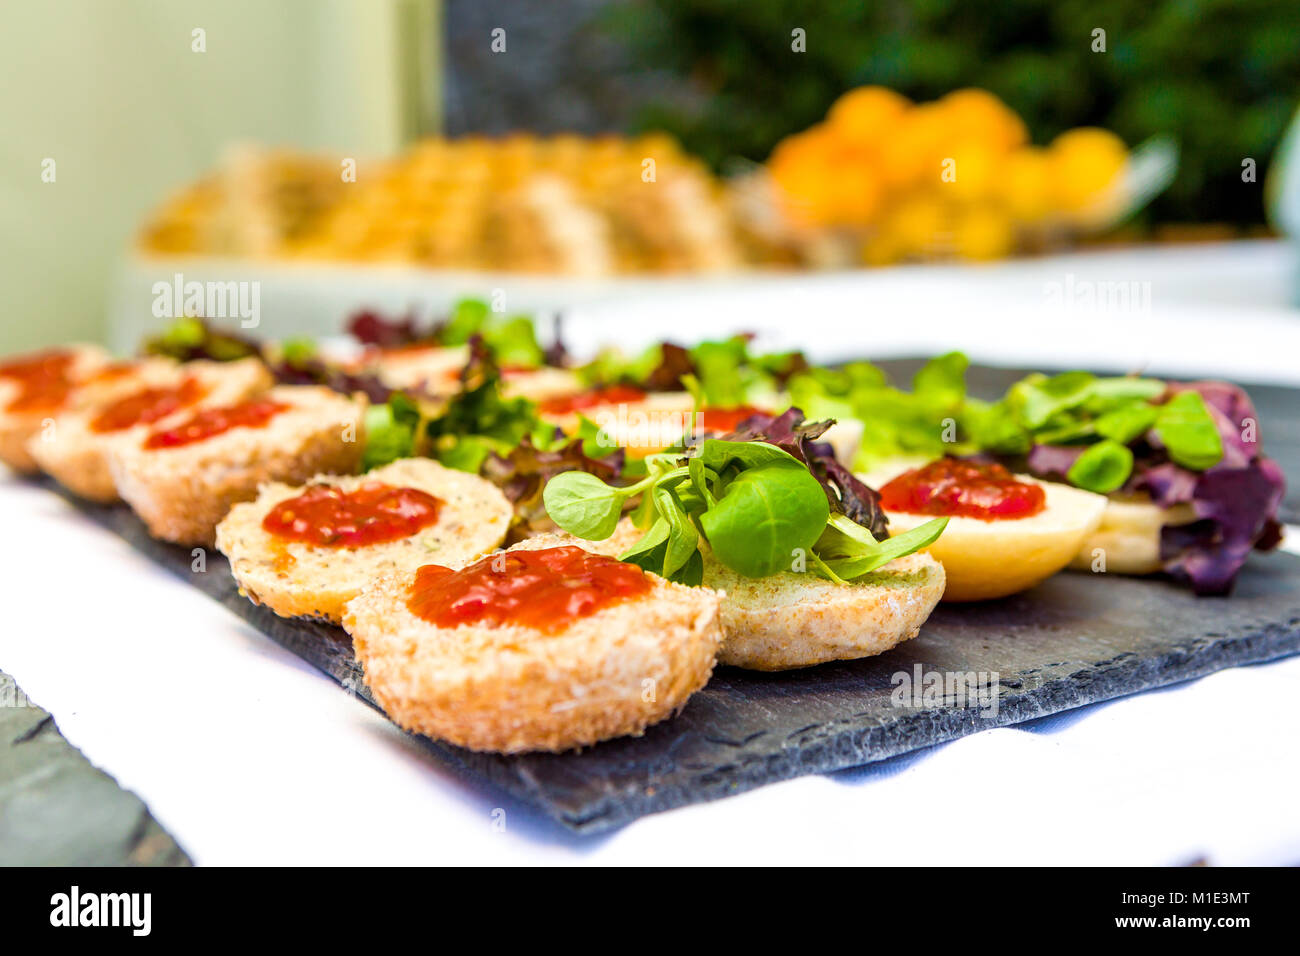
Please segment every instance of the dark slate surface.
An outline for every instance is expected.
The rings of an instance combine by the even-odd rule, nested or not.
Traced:
[[[123,866],[186,866],[191,861],[170,836],[159,826],[141,800],[94,766],[61,736],[52,717],[28,699],[7,674],[0,673],[0,866],[94,865]]]
[[[673,720],[651,728],[643,738],[614,740],[578,753],[508,757],[473,753],[426,740],[435,755],[535,805],[573,830],[589,833],[624,824],[644,814],[738,793],[770,782],[864,764],[996,726],[1002,726],[1208,674],[1221,668],[1273,659],[1300,651],[1300,557],[1277,554],[1251,559],[1232,598],[1199,598],[1166,582],[1084,574],[1061,574],[1030,592],[1006,600],[938,610],[915,639],[878,658],[779,674],[761,674],[723,667]],[[88,513],[370,703],[346,633],[328,625],[284,620],[240,597],[221,554],[209,554],[206,573],[192,573],[190,552],[151,540],[128,509],[85,507]],[[919,665],[927,672],[998,672],[997,714],[981,715],[977,707],[892,705],[893,676]]]

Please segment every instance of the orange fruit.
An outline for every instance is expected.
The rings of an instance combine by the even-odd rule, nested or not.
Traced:
[[[1028,140],[1027,130],[1021,118],[995,95],[985,90],[974,88],[966,88],[949,93],[936,102],[936,106],[947,116],[946,134],[950,142],[978,141],[997,151],[1007,151],[1025,144]]]
[[[1015,241],[1015,228],[1010,216],[1004,211],[990,204],[982,204],[961,210],[955,219],[953,231],[953,242],[957,254],[964,259],[982,261],[1003,258],[1012,251]]]
[[[836,137],[846,143],[863,146],[874,146],[896,129],[901,118],[911,106],[910,100],[900,94],[881,86],[865,86],[851,90],[839,97],[831,107],[827,115],[827,124]]]
[[[1046,217],[1052,209],[1053,200],[1052,163],[1046,150],[1033,146],[1026,146],[1004,157],[998,176],[996,193],[1003,206],[1020,222],[1037,223]]]
[[[894,206],[880,225],[880,245],[896,249],[899,256],[912,256],[927,257],[943,251],[950,241],[951,210],[938,193],[938,190],[910,193]]]
[[[1054,197],[1058,208],[1077,221],[1091,222],[1104,220],[1122,200],[1114,188],[1128,160],[1128,150],[1118,136],[1104,129],[1085,127],[1068,131],[1057,137],[1050,146],[1051,174]]]
[[[942,187],[950,197],[961,202],[974,202],[990,197],[996,192],[999,178],[1003,171],[1005,153],[977,140],[966,140],[955,145],[950,154],[941,160],[938,177]],[[952,161],[950,178],[946,179],[943,174],[947,160]]]
[[[895,187],[939,183],[947,123],[944,113],[933,102],[918,106],[904,114],[893,134],[880,143],[879,150],[881,175],[884,182]]]

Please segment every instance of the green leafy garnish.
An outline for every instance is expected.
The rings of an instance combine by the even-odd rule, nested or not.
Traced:
[[[1193,391],[1182,391],[1172,397],[1163,405],[1159,406],[1153,428],[1174,463],[1195,470],[1205,470],[1217,464],[1224,457],[1222,439],[1201,395]]]
[[[405,395],[399,393],[392,396],[388,403],[368,407],[365,414],[365,426],[366,442],[362,459],[362,470],[369,470],[402,458],[410,457],[414,451],[415,432],[419,421],[419,411]]]
[[[535,404],[521,397],[504,398],[499,387],[499,372],[485,348],[478,347],[462,375],[461,391],[446,399],[430,399],[398,392],[390,396],[386,413],[372,409],[368,422],[373,420],[378,432],[369,434],[362,464],[369,469],[409,455],[433,457],[449,467],[477,474],[490,454],[507,455],[528,437],[536,448],[548,449],[558,443],[554,427],[540,421]],[[402,439],[402,431],[410,438]]]
[[[644,486],[621,488],[610,486],[595,475],[575,470],[556,476],[547,483],[543,493],[543,500],[549,515],[560,527],[579,537],[589,540],[604,540],[612,535],[622,514],[624,502]]]
[[[631,497],[642,496],[633,518],[646,531],[621,557],[676,582],[698,584],[702,578],[705,549],[723,566],[747,577],[764,577],[806,565],[808,570],[840,583],[865,574],[888,562],[934,542],[947,521],[939,518],[911,532],[881,541],[834,506],[821,482],[802,460],[769,442],[705,439],[689,458],[671,452],[646,457],[646,477],[627,487],[614,487],[592,475],[567,471],[551,478],[542,494],[549,515],[559,527],[587,540],[602,540],[612,535]]]
[[[1113,440],[1107,439],[1088,447],[1068,470],[1067,477],[1072,484],[1083,489],[1104,494],[1117,490],[1126,482],[1133,469],[1133,453],[1128,447]]]
[[[878,541],[858,525],[841,515],[834,515],[818,543],[816,553],[833,580],[849,580],[872,572],[894,560],[927,547],[939,538],[948,523],[948,517],[935,518],[906,532]]]
[[[765,577],[791,567],[798,554],[810,551],[825,529],[830,507],[820,484],[803,464],[791,461],[746,468],[727,484],[714,505],[701,513],[700,522],[718,562],[746,577]]]

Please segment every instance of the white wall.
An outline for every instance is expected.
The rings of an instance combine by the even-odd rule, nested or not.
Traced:
[[[225,146],[236,141],[284,144],[366,157],[394,152],[417,130],[417,107],[430,101],[412,88],[412,52],[419,48],[426,64],[438,44],[434,29],[436,0],[0,0],[0,353],[70,338],[102,338],[109,278],[144,215],[168,193],[212,166]],[[206,53],[192,52],[192,29],[206,30]],[[55,159],[57,181],[42,183],[42,160]]]

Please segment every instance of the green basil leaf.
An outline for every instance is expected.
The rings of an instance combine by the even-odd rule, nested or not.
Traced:
[[[489,307],[486,301],[475,299],[464,299],[455,303],[450,316],[441,333],[441,340],[444,345],[457,345],[467,343],[472,336],[482,330],[489,316]]]
[[[485,460],[494,451],[500,453],[508,452],[510,444],[497,442],[486,436],[472,435],[462,436],[446,436],[451,440],[443,442],[436,450],[435,457],[439,462],[447,467],[473,474],[479,473]]]
[[[579,412],[576,436],[583,441],[582,450],[584,455],[593,458],[602,458],[618,450],[621,446],[616,442],[608,439],[599,425]]]
[[[854,521],[846,515],[837,513],[831,515],[828,521],[828,529],[833,529],[858,544],[869,547],[875,547],[879,543],[870,530]]]
[[[388,404],[369,406],[365,413],[365,430],[366,442],[363,452],[362,468],[367,471],[399,459],[411,456],[414,443],[414,423],[398,421],[395,417],[393,407]]]
[[[716,407],[732,407],[745,404],[748,399],[748,389],[744,370],[748,364],[747,348],[744,338],[737,337],[723,341],[706,341],[692,348],[689,354],[697,373],[698,389],[706,404]]]
[[[661,517],[656,519],[650,527],[629,549],[619,556],[621,560],[636,563],[658,574],[663,565],[662,553],[661,549],[667,541],[670,532],[668,522]],[[643,564],[638,559],[651,554],[659,551],[658,557],[653,565]]]
[[[559,474],[550,479],[543,490],[543,501],[549,516],[563,530],[587,540],[604,540],[612,535],[621,516],[623,500],[628,496],[626,490],[612,487],[590,473],[579,471],[572,471]]]
[[[962,352],[951,352],[929,360],[915,375],[912,384],[913,394],[918,398],[944,409],[958,408],[966,397],[965,374],[970,361]]]
[[[1148,403],[1162,395],[1166,389],[1166,383],[1161,380],[1131,376],[1112,377],[1095,379],[1089,389],[1089,394],[1083,405],[1084,410],[1094,414],[1100,414],[1121,406],[1140,402]]]
[[[1067,478],[1076,487],[1095,492],[1105,494],[1120,488],[1130,476],[1133,466],[1133,455],[1129,448],[1109,438],[1087,448],[1067,471]]]
[[[707,482],[711,479],[716,481],[717,475],[710,470],[699,457],[693,457],[688,460],[688,470],[691,480],[696,492],[705,503],[707,507],[712,507],[716,502]]]
[[[804,468],[803,464],[783,449],[765,442],[748,442],[726,441],[719,439],[708,439],[701,443],[697,456],[707,467],[720,474],[729,464],[735,463],[748,468],[754,468],[776,463],[788,465],[792,463],[800,468]]]
[[[1095,431],[1100,435],[1124,445],[1129,444],[1147,432],[1155,423],[1159,410],[1143,400],[1119,407],[1100,416],[1094,423]]]
[[[686,563],[692,553],[696,552],[698,545],[698,531],[685,512],[672,491],[661,484],[653,490],[657,510],[660,518],[668,524],[669,530],[661,573],[664,577],[669,578]]]
[[[879,542],[874,542],[874,548],[857,556],[826,560],[825,564],[837,577],[849,581],[876,570],[892,561],[925,548],[938,539],[946,527],[949,518],[940,516],[917,527]]]
[[[716,557],[722,564],[742,575],[755,578],[767,576],[789,568],[795,550],[809,550],[824,530],[829,514],[829,505],[820,484],[802,464],[781,462],[743,471],[732,480],[714,506],[700,516],[700,522]]]
[[[537,342],[533,322],[526,316],[517,316],[496,324],[491,325],[484,331],[484,339],[500,366],[536,367],[544,363],[544,354]]]
[[[1182,391],[1158,408],[1154,429],[1174,462],[1184,467],[1195,470],[1206,470],[1219,462],[1223,456],[1222,439],[1201,395],[1193,391]]]
[[[971,442],[978,448],[1005,454],[1025,454],[1031,449],[1033,441],[1028,431],[1020,424],[1006,400],[990,404],[971,399],[967,399],[961,423],[963,430]]]
[[[693,587],[698,587],[702,585],[704,568],[702,556],[698,549],[691,553],[687,561],[675,573],[670,579],[677,583]]]
[[[1090,372],[1066,372],[1051,377],[1035,374],[1028,376],[1011,387],[1007,396],[1010,406],[1016,413],[1022,424],[1032,430],[1041,427],[1053,416],[1064,410],[1075,408],[1087,400],[1096,379]]]

